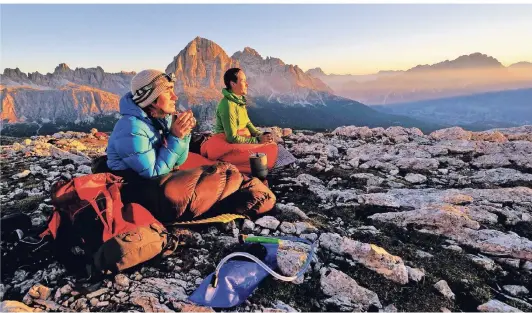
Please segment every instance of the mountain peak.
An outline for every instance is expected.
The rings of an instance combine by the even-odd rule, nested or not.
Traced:
[[[254,49],[250,47],[245,47],[243,51],[244,54],[247,54],[260,57],[262,58],[260,54]]]
[[[173,73],[177,76],[176,88],[177,92],[185,92],[196,89],[203,89],[216,90],[218,94],[223,85],[223,75],[228,68],[237,67],[238,64],[232,60],[220,46],[211,40],[204,38],[198,36],[186,45],[166,68],[166,73]]]
[[[502,67],[502,64],[495,58],[479,52],[478,52],[467,55],[463,55],[454,60],[455,63],[462,63],[465,65],[471,65],[477,67]]]
[[[213,42],[214,44],[214,42],[206,38],[200,37],[201,36],[196,36],[192,41],[191,40],[187,46],[193,43],[199,44],[200,43],[209,42]]]
[[[54,73],[56,73],[65,72],[70,70],[69,66],[65,63],[61,63],[55,68]]]
[[[448,60],[430,65],[427,64],[423,65],[418,65],[408,70],[408,72],[414,71],[450,69],[456,69],[479,68],[500,68],[505,67],[495,58],[479,52],[476,52],[468,55],[462,55],[457,58],[453,60]]]
[[[17,75],[24,74],[18,67],[14,69],[9,68],[5,68],[3,74],[4,75],[16,74]]]
[[[197,36],[193,40],[189,42],[186,46],[180,53],[184,53],[188,55],[194,55],[200,51],[211,51],[216,54],[223,50],[220,46],[213,41],[212,41],[208,39]]]
[[[27,73],[22,72],[18,67],[14,69],[9,68],[5,68],[2,76],[4,76],[0,81],[6,78],[10,79],[10,80],[22,82],[22,81],[26,82],[28,79]]]
[[[521,61],[510,65],[509,68],[532,68],[532,63],[530,62],[525,61]]]
[[[317,68],[313,68],[306,71],[306,74],[310,75],[315,77],[326,76],[326,75],[320,67],[315,67]]]
[[[250,47],[245,47],[242,51],[238,51],[234,53],[231,57],[233,59],[246,62],[261,62],[264,60],[262,56],[254,49]]]

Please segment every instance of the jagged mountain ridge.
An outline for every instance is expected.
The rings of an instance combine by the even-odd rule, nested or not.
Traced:
[[[77,68],[73,70],[65,63],[61,63],[55,68],[53,73],[42,74],[38,72],[28,73],[21,72],[19,68],[12,69],[6,68],[0,78],[0,97],[1,105],[0,119],[5,122],[22,122],[29,121],[59,123],[68,123],[84,121],[91,122],[94,115],[118,113],[118,103],[121,95],[128,91],[134,72],[106,73],[101,67],[91,68]]]
[[[311,103],[320,102],[319,97],[315,97],[317,92],[333,93],[331,89],[320,80],[304,73],[297,65],[289,65],[277,58],[269,57],[265,59],[256,51],[249,47],[235,53],[230,57],[219,45],[205,38],[197,37],[180,52],[166,68],[166,73],[175,73],[177,80],[176,85],[176,91],[185,95],[188,100],[187,104],[199,104],[220,98],[220,89],[225,87],[223,80],[223,75],[228,68],[239,67],[245,71],[249,85],[249,97],[266,97],[274,101],[279,97],[283,102]]]
[[[224,88],[223,73],[231,67],[238,66],[244,70],[248,79],[249,87],[248,94],[250,115],[262,125],[281,124],[286,127],[323,129],[356,123],[357,124],[376,126],[406,125],[419,127],[425,130],[434,130],[436,126],[419,122],[409,118],[380,113],[367,107],[360,103],[334,95],[329,87],[319,79],[305,73],[296,65],[289,65],[277,58],[270,57],[264,58],[255,50],[249,47],[235,53],[229,58],[222,48],[208,39],[197,37],[178,53],[167,67],[165,71],[174,73],[178,79],[175,86],[179,96],[178,105],[191,106],[199,118],[200,125],[207,129],[211,128],[215,113],[216,105],[221,96],[220,90]],[[178,78],[187,76],[182,81]],[[366,116],[361,120],[359,116]]]
[[[447,60],[430,65],[418,65],[406,71],[407,72],[411,72],[429,70],[454,69],[475,68],[502,68],[504,67],[496,58],[477,52],[467,55],[462,55],[453,60]]]
[[[10,122],[19,122],[32,121],[57,123],[72,122],[76,123],[83,122],[91,122],[94,115],[111,114],[119,110],[118,105],[120,97],[116,94],[99,89],[81,85],[69,84],[53,89],[37,89],[25,86],[13,87],[7,87],[0,90],[0,95],[2,110],[0,113],[0,120]]]
[[[369,75],[326,75],[320,70],[314,69],[307,71],[318,77],[332,88],[337,95],[358,101],[370,105],[384,105],[468,95],[479,93],[532,87],[532,72],[528,66],[529,62],[521,62],[505,67],[496,59],[490,56],[478,52],[468,55],[462,55],[453,60],[448,60],[430,65],[418,65],[406,71],[385,72]]]
[[[205,38],[197,37],[176,55],[166,68],[166,72],[175,74],[177,78],[175,86],[179,99],[177,104],[193,108],[203,129],[206,130],[212,127],[216,105],[221,96],[221,90],[224,86],[223,75],[228,68],[241,66],[248,76],[250,111],[257,110],[264,112],[261,121],[265,124],[275,124],[277,120],[275,116],[281,116],[286,126],[299,127],[303,126],[321,129],[356,123],[374,126],[409,125],[431,130],[435,128],[405,117],[399,117],[375,111],[357,102],[336,96],[328,86],[319,79],[306,74],[296,65],[290,65],[277,58],[270,57],[264,58],[256,51],[249,47],[237,52],[231,57],[217,44]],[[26,93],[42,94],[44,89],[58,90],[69,84],[87,86],[100,90],[110,91],[119,97],[128,90],[133,73],[121,73],[113,74],[105,73],[101,67],[71,70],[66,64],[60,64],[53,73],[44,75],[37,73],[27,75],[17,70],[6,69],[2,78],[3,83],[12,88],[4,88],[0,91],[3,99],[12,103],[3,107],[9,108],[10,116],[7,121],[16,121],[22,118],[21,112],[29,112],[28,101],[18,98],[22,93],[13,93],[16,89],[26,85],[33,88]],[[75,107],[76,100],[73,93],[68,93],[64,96],[71,99],[60,102],[67,104],[72,103],[78,113],[67,115],[76,120],[85,120],[92,114],[102,112]],[[34,107],[53,107],[58,101],[52,97],[37,95],[28,97],[35,100]],[[55,112],[40,110],[41,114],[24,114],[25,118],[56,120]],[[325,126],[320,124],[325,120],[320,115],[326,114],[329,121]],[[117,111],[119,105],[105,105],[103,106]],[[94,100],[88,107],[101,107]],[[277,114],[270,114],[274,107]],[[363,114],[364,120],[356,119]],[[19,109],[19,105],[26,106]]]
[[[2,115],[3,119],[11,122],[36,118],[53,120],[57,117],[55,113],[38,110],[43,114],[28,114],[31,108],[26,106],[26,98],[39,99],[43,101],[53,101],[57,104],[57,99],[42,96],[52,90],[62,90],[64,86],[71,85],[88,86],[93,87],[96,94],[105,91],[121,96],[128,91],[134,72],[107,73],[100,67],[86,69],[82,68],[71,69],[63,63],[57,66],[53,73],[41,74],[37,72],[25,74],[18,69],[5,69],[4,74],[0,76],[2,86],[1,93],[3,105]],[[174,72],[177,78],[176,91],[180,97],[179,104],[190,105],[206,105],[207,109],[203,107],[204,116],[198,118],[205,120],[213,116],[208,112],[220,97],[220,90],[224,87],[223,80],[223,74],[228,68],[241,66],[239,60],[228,56],[226,52],[217,44],[201,37],[197,37],[188,44],[174,59],[167,67],[166,72]],[[298,103],[321,102],[320,95],[313,90],[330,92],[329,88],[320,81],[305,74],[299,67],[285,64],[279,59],[274,58],[260,59],[258,72],[253,70],[254,64],[245,61],[250,48],[245,48],[241,55],[235,54],[245,63],[245,67],[250,67],[246,71],[250,77],[250,96],[276,96],[272,100],[284,101],[288,104]],[[51,107],[54,103],[34,102],[35,107]],[[92,110],[81,110],[78,115],[83,118],[85,113],[92,113]],[[267,87],[277,81],[283,82],[273,87]],[[279,79],[279,75],[287,75],[287,79]],[[69,102],[75,103],[74,97],[70,97]],[[14,92],[19,88],[25,92]],[[263,69],[267,74],[261,73]],[[24,98],[19,98],[24,93]],[[18,108],[19,102],[22,107]]]
[[[13,87],[18,86],[46,87],[53,88],[58,88],[69,83],[88,86],[100,89],[120,95],[124,94],[129,90],[132,77],[137,73],[133,72],[107,73],[99,66],[92,68],[77,68],[73,70],[65,63],[61,63],[55,68],[53,73],[42,74],[38,72],[29,73],[27,74],[22,72],[17,68],[14,69],[6,68],[0,78],[1,85]]]
[[[287,65],[280,59],[267,57],[265,60],[257,51],[247,46],[243,51],[239,51],[233,54],[232,58],[239,61],[240,65],[246,72],[250,83],[249,92],[249,96],[258,96],[274,98],[278,95],[291,95],[301,101],[308,100],[308,97],[317,92],[333,93],[332,89],[320,80],[305,73],[296,65]]]

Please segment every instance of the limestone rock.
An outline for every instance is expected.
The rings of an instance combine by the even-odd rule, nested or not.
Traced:
[[[31,171],[29,170],[25,170],[22,172],[14,175],[13,174],[11,178],[16,180],[17,179],[23,178],[26,177],[31,174]]]
[[[133,292],[130,297],[130,301],[131,303],[142,307],[145,312],[175,312],[169,308],[165,304],[161,304],[156,296],[150,293],[143,293]]]
[[[495,262],[495,261],[487,257],[483,256],[468,255],[474,263],[484,268],[489,271],[493,271],[497,269],[498,267]]]
[[[351,310],[366,310],[370,305],[374,305],[381,309],[382,306],[376,293],[360,286],[356,281],[344,273],[332,268],[323,268],[320,272],[321,274],[320,283],[323,293],[331,298],[326,300],[326,303],[335,305],[340,311]]]
[[[373,270],[387,278],[401,284],[406,284],[408,281],[408,272],[401,258],[390,254],[381,247],[371,244],[364,243],[350,239],[351,238],[342,237],[337,234],[327,233],[323,233],[319,238],[320,246],[328,250],[337,254],[350,256],[354,260]]]
[[[293,276],[297,274],[301,269],[307,259],[308,253],[289,249],[290,250],[283,249],[279,249],[277,255],[277,263],[279,267],[280,272],[285,276]],[[304,274],[297,279],[292,282],[299,285],[304,282]]]
[[[405,180],[406,180],[411,183],[417,184],[418,183],[422,183],[426,181],[427,180],[426,176],[419,174],[415,174],[409,173],[405,176]]]
[[[36,310],[18,301],[5,300],[0,303],[0,311],[3,312],[35,312]]]
[[[470,140],[472,135],[470,131],[465,130],[460,127],[454,127],[450,128],[447,128],[439,130],[432,132],[429,136],[434,139],[437,140]]]
[[[434,286],[442,295],[449,299],[453,300],[455,299],[455,295],[450,288],[445,280],[441,280],[437,282]]]
[[[279,227],[279,230],[287,234],[292,234],[296,233],[296,228],[294,224],[287,222],[282,222]]]
[[[255,221],[255,224],[264,228],[275,230],[280,225],[280,221],[278,221],[275,217],[271,216],[264,216]]]
[[[35,285],[29,289],[27,294],[33,298],[34,299],[38,299],[47,300],[51,295],[51,289],[45,286],[40,284]]]
[[[292,217],[297,217],[297,218],[306,220],[308,217],[303,211],[296,206],[287,204],[277,203],[275,207],[283,216]]]
[[[481,312],[522,312],[522,311],[509,305],[498,300],[493,299],[488,301],[488,302],[478,306],[477,309]]]
[[[513,296],[516,296],[525,295],[529,294],[529,290],[526,287],[518,285],[505,285],[504,284],[503,289]]]
[[[109,290],[108,288],[102,288],[86,295],[86,298],[89,299],[96,298],[110,291]]]
[[[408,278],[413,281],[417,282],[421,281],[424,277],[425,276],[425,272],[424,269],[413,268],[409,266],[406,266],[408,273]]]
[[[249,219],[245,219],[242,228],[242,230],[247,231],[252,231],[255,227],[255,223],[254,223],[250,220]]]
[[[128,277],[126,275],[122,274],[117,274],[114,279],[114,281],[115,285],[118,290],[125,290],[128,288],[129,288],[130,281]]]

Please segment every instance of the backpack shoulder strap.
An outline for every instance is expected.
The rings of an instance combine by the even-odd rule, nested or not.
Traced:
[[[61,222],[61,217],[59,213],[55,208],[49,220],[47,228],[38,236],[42,239],[48,235],[51,235],[54,240],[57,236],[57,233],[59,226]]]

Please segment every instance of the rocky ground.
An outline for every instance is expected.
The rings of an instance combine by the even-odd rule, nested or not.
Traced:
[[[231,310],[243,312],[256,311],[282,312],[287,311],[532,311],[532,205],[532,126],[472,133],[458,128],[443,129],[426,136],[416,128],[386,128],[340,127],[330,133],[297,132],[285,138],[285,144],[298,159],[297,165],[271,173],[269,181],[278,198],[278,204],[269,215],[253,221],[241,220],[227,224],[172,230],[186,238],[184,245],[167,259],[157,259],[117,275],[86,283],[64,269],[44,248],[28,252],[33,258],[12,257],[17,249],[7,238],[2,238],[2,283],[0,287],[3,311],[16,309],[58,311],[214,311],[209,308],[199,308],[187,303],[186,299],[224,256],[237,248],[237,234],[292,235],[319,241],[316,255],[303,279],[290,284],[268,277],[244,304]],[[90,173],[90,159],[105,152],[106,136],[100,133],[87,134],[67,132],[51,136],[16,139],[2,138],[2,173],[0,201],[3,215],[20,211],[30,214],[34,226],[43,225],[51,211],[49,190],[54,181]],[[278,255],[280,271],[286,275],[296,273],[306,257],[299,247],[287,246]]]

